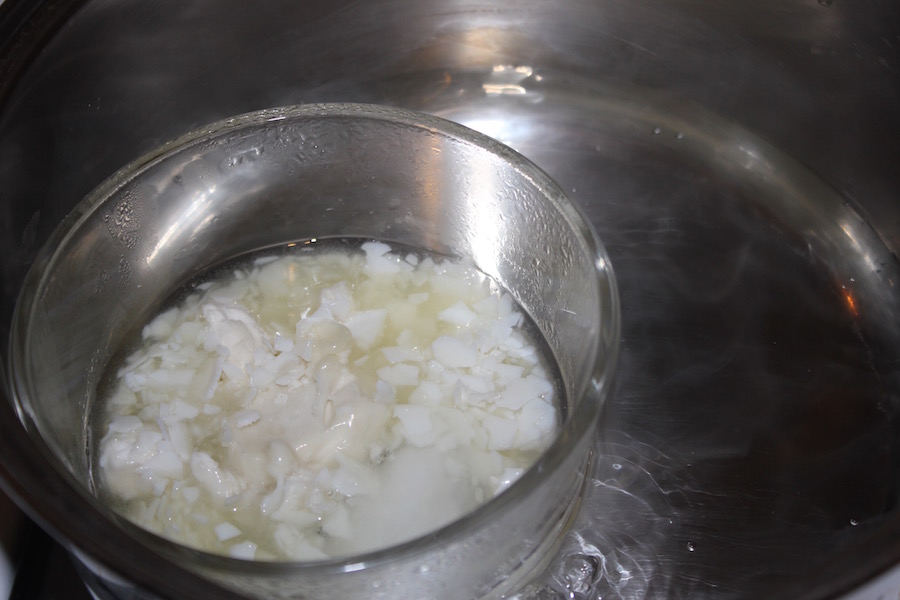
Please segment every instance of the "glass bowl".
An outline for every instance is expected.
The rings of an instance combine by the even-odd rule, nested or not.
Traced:
[[[396,598],[401,597],[474,598],[503,596],[523,583],[549,559],[578,508],[601,409],[615,364],[619,319],[615,282],[607,255],[586,220],[546,174],[508,147],[457,124],[415,112],[369,105],[329,104],[279,108],[238,116],[189,133],[121,169],[78,205],[55,232],[26,277],[14,318],[10,352],[11,385],[20,423],[4,424],[23,450],[10,471],[24,474],[18,484],[33,514],[77,555],[89,585],[99,597],[226,597],[230,594],[269,598]],[[565,419],[553,444],[517,482],[473,512],[423,537],[359,556],[305,563],[250,561],[220,556],[182,546],[138,528],[98,501],[91,491],[89,412],[106,366],[135,324],[148,320],[177,287],[214,264],[263,248],[327,237],[360,237],[389,241],[469,260],[508,290],[537,325],[557,360],[566,399]]]

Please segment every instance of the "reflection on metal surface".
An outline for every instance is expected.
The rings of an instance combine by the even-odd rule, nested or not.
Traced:
[[[481,86],[487,95],[498,94],[504,94],[525,95],[527,91],[522,82],[533,75],[533,69],[527,66],[494,65],[490,78]]]
[[[848,290],[844,289],[843,292],[847,305],[854,317],[858,317],[859,314],[855,300],[852,293]],[[855,525],[856,523],[851,520],[851,524]]]
[[[867,252],[858,239],[858,234],[855,227],[851,223],[844,222],[839,225],[840,229],[846,234],[852,248],[856,251],[854,255],[861,259],[862,265],[864,272],[879,272],[880,270],[871,256]]]

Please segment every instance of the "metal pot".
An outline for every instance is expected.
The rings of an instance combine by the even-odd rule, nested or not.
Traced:
[[[618,383],[603,420],[591,488],[558,557],[520,592],[520,597],[829,597],[845,592],[900,562],[898,547],[898,294],[900,106],[898,7],[875,2],[845,4],[838,0],[725,3],[685,0],[522,2],[270,2],[262,6],[235,2],[6,2],[0,6],[4,59],[0,85],[0,179],[3,207],[3,333],[6,338],[14,300],[36,250],[78,201],[123,164],[202,123],[273,106],[319,101],[371,102],[417,109],[458,121],[507,143],[547,171],[583,209],[605,242],[618,276],[623,326]],[[42,467],[17,434],[18,422],[7,405],[3,411],[3,477],[7,490],[70,546],[78,544],[38,509],[31,476]]]

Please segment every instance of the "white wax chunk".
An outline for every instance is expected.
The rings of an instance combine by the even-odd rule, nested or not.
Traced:
[[[102,487],[121,503],[125,515],[144,527],[182,543],[243,559],[317,560],[376,549],[421,535],[460,517],[512,484],[549,444],[558,425],[553,383],[546,378],[537,346],[520,327],[524,317],[509,297],[468,264],[395,251],[382,242],[367,242],[357,252],[314,249],[294,255],[256,258],[220,279],[197,284],[181,304],[164,312],[143,329],[144,344],[121,364],[105,406],[107,425],[99,447],[98,471]]]

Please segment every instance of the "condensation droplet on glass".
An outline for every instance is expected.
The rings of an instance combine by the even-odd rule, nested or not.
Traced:
[[[655,135],[659,135],[661,132],[661,128],[657,127],[655,129],[654,127],[653,134]]]
[[[676,133],[676,139],[681,140],[684,138],[684,133],[679,131],[679,132]]]
[[[855,282],[855,278],[854,277],[850,277],[849,280],[851,282]]]
[[[686,546],[688,551],[690,552],[694,552],[695,550],[695,544],[692,542],[688,542]]]

